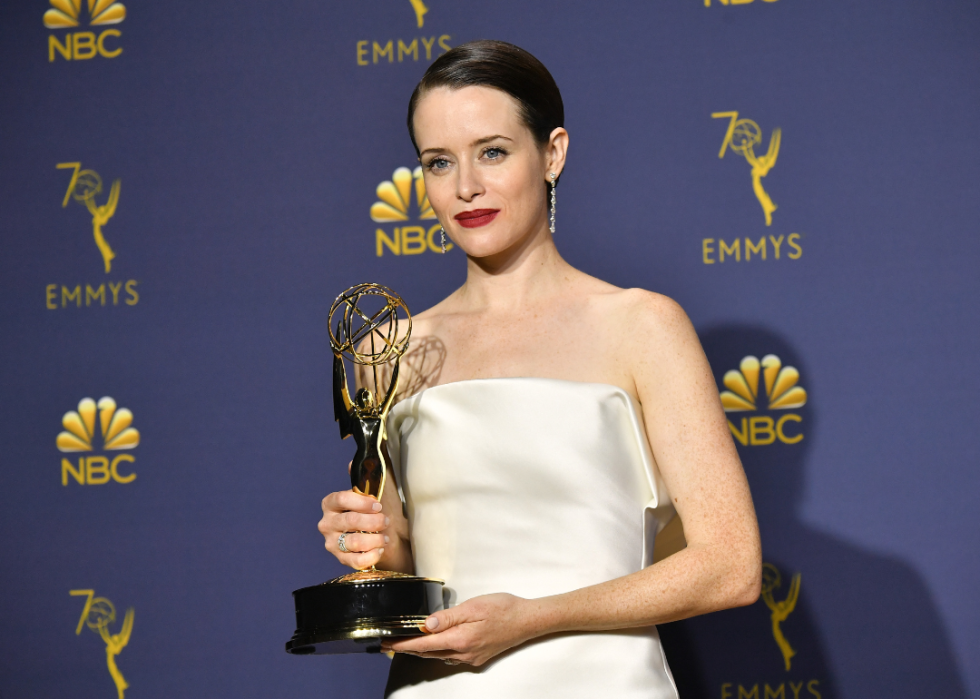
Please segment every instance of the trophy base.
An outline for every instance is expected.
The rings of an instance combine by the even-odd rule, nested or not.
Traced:
[[[367,570],[355,572],[315,586],[302,588],[293,592],[298,628],[285,648],[288,653],[299,655],[319,655],[370,652],[380,652],[382,639],[423,635],[422,627],[428,615],[443,608],[442,581],[386,571]]]

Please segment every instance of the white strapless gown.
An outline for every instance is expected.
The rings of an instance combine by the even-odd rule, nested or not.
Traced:
[[[417,575],[445,580],[451,606],[485,593],[507,592],[527,599],[554,595],[633,573],[652,562],[653,539],[674,514],[671,502],[648,445],[638,406],[626,391],[612,385],[534,378],[474,379],[432,387],[393,407],[387,425],[390,455],[407,509]],[[624,631],[562,634],[533,641],[504,653],[480,668],[446,665],[443,661],[395,655],[385,695],[394,699],[520,699],[567,698],[664,699],[678,696],[655,627]]]

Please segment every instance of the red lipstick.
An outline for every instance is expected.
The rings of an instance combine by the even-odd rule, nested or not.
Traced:
[[[499,209],[477,209],[470,211],[465,211],[458,214],[454,217],[460,225],[466,228],[477,228],[488,224],[493,221],[499,212]]]

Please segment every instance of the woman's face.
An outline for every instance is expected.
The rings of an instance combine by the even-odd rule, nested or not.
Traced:
[[[549,149],[540,147],[520,118],[518,102],[505,93],[495,89],[475,86],[454,90],[439,88],[429,91],[419,102],[414,117],[414,127],[429,201],[449,236],[471,257],[486,257],[507,250],[547,224],[546,188],[549,175]]]

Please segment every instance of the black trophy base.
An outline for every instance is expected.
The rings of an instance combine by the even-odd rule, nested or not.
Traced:
[[[367,570],[353,573],[319,585],[293,591],[297,622],[296,632],[286,646],[286,652],[298,655],[315,655],[380,652],[382,639],[423,635],[421,628],[428,615],[443,608],[443,581],[384,571]]]

